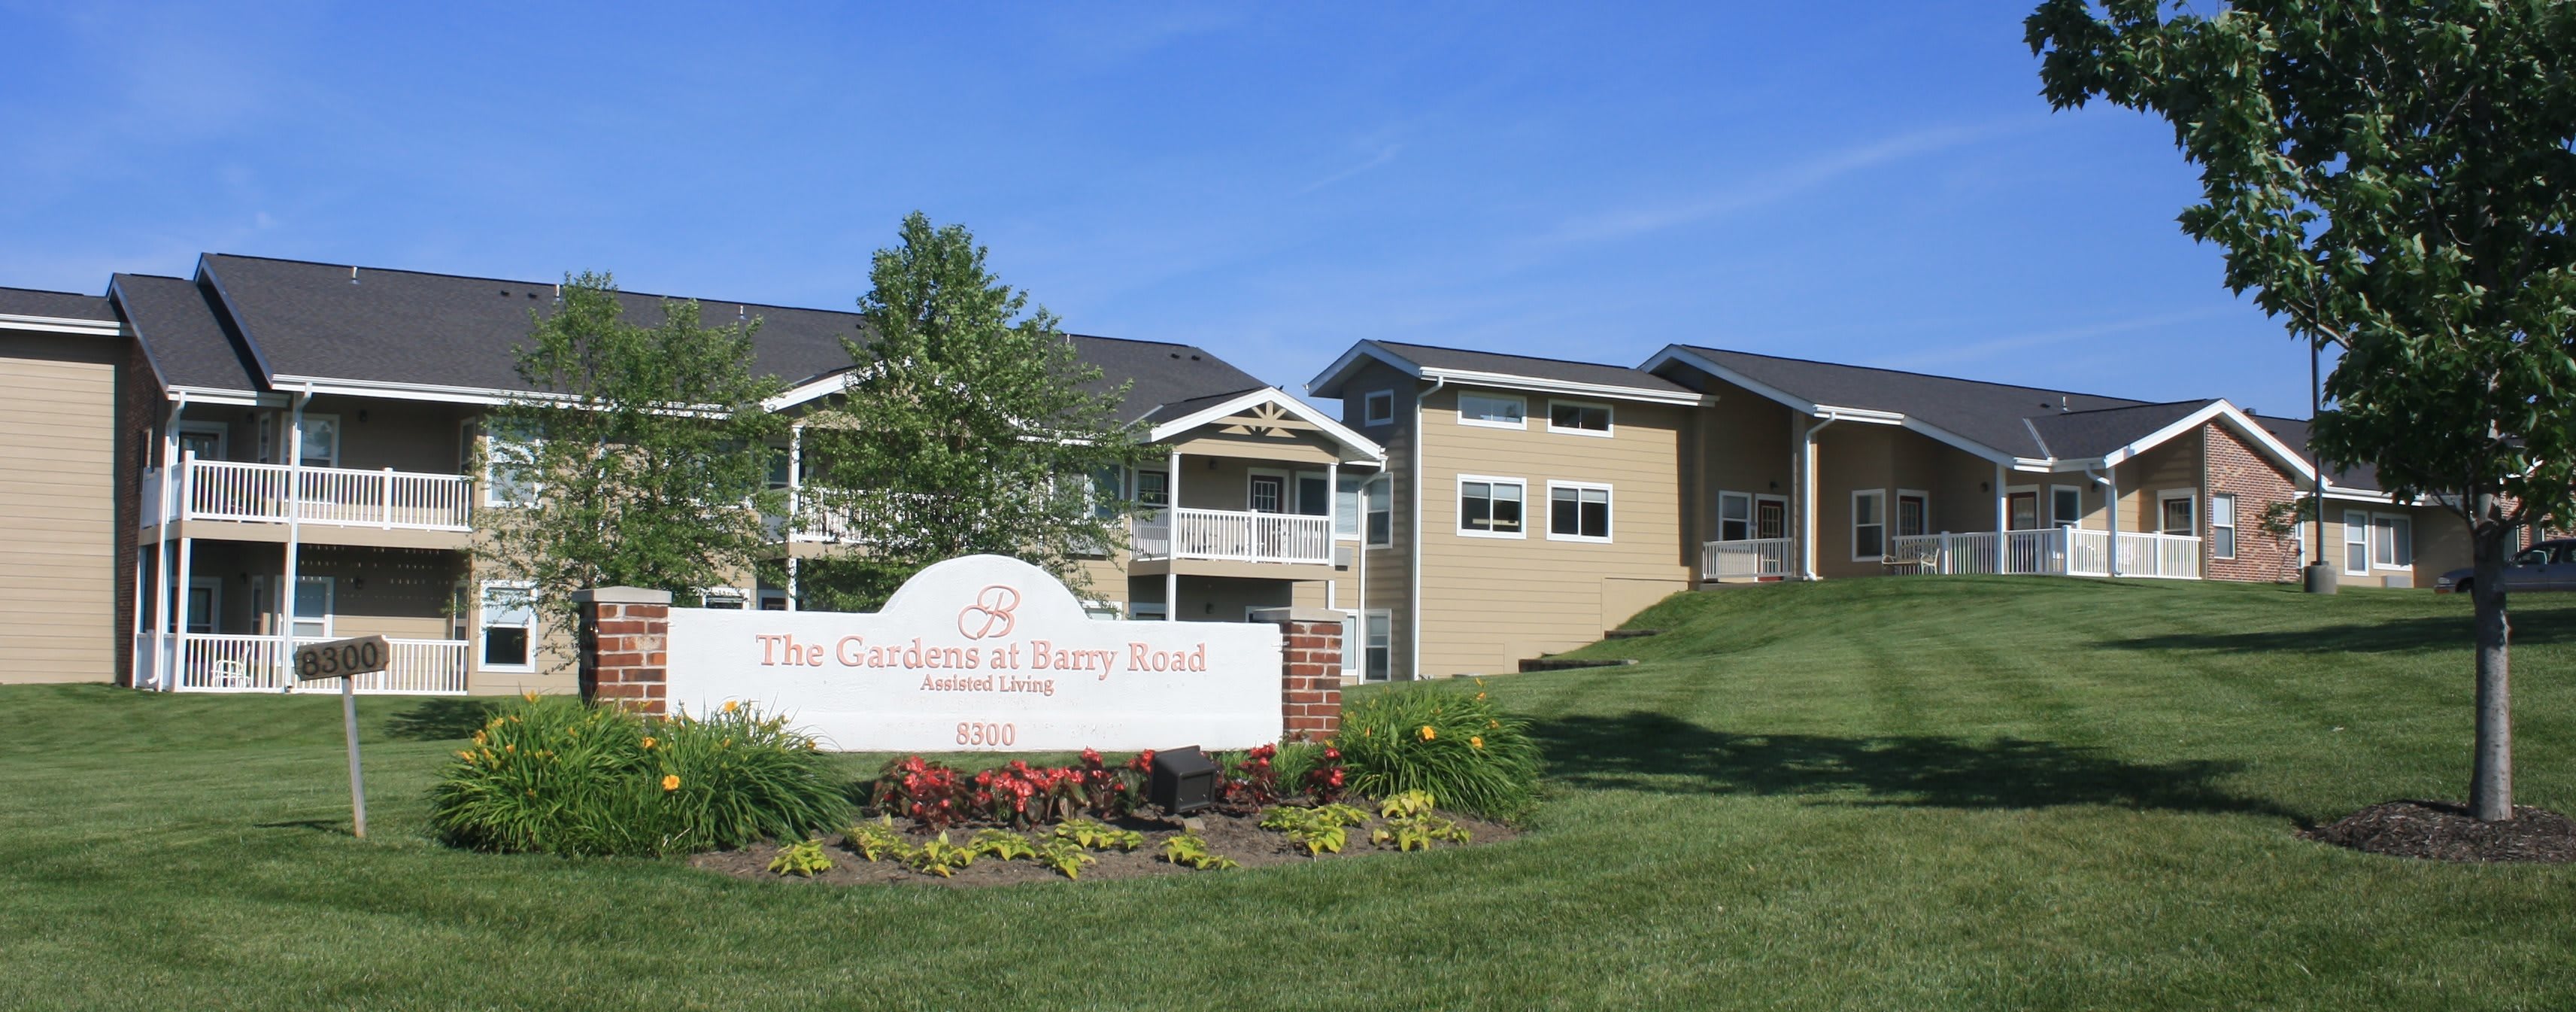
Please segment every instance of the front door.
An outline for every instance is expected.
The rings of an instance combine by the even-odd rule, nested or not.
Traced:
[[[211,634],[217,630],[220,607],[221,578],[196,577],[192,579],[186,604],[185,632],[195,634]]]
[[[2037,529],[2040,525],[2038,510],[2038,495],[2036,491],[2009,493],[2007,498],[2009,530],[2026,530]]]
[[[1762,539],[1774,539],[1785,538],[1785,518],[1786,502],[1778,499],[1762,498],[1755,501],[1755,537]]]
[[[1250,479],[1248,502],[1250,510],[1257,513],[1286,513],[1285,478],[1273,475],[1252,475]]]

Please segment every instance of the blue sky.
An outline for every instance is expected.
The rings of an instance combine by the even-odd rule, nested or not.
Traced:
[[[998,273],[1086,333],[1197,343],[1293,391],[1355,339],[1375,338],[1624,363],[1680,342],[2157,399],[2221,396],[2270,413],[2305,414],[2306,359],[2280,326],[2222,288],[2218,252],[2185,239],[2172,221],[2197,190],[2163,123],[2112,109],[2050,113],[2012,3],[1459,6],[1428,4],[615,6],[586,10],[457,4],[27,5],[0,1],[0,136],[0,284],[97,292],[112,270],[186,275],[201,250],[527,279],[610,269],[629,290],[845,309],[865,287],[868,256],[913,208],[974,229]]]

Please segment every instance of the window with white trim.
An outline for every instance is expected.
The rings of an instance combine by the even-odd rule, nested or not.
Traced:
[[[1158,469],[1137,469],[1134,473],[1134,496],[1137,504],[1150,506],[1169,506],[1169,472]]]
[[[700,607],[715,610],[748,610],[748,595],[740,588],[703,588],[698,591],[700,599]]]
[[[332,637],[336,578],[329,576],[299,576],[295,595],[291,635],[297,638],[328,639]]]
[[[2080,526],[2083,516],[2081,486],[2051,485],[2050,490],[2050,513],[2049,522],[2051,526]]]
[[[1854,561],[1876,562],[1884,557],[1886,531],[1885,490],[1862,490],[1852,493],[1852,553]]]
[[[787,611],[789,602],[788,592],[784,589],[763,587],[756,591],[757,610],[768,611]]]
[[[2233,559],[2236,555],[2235,495],[2227,493],[2212,493],[2209,498],[2209,519],[2212,558]]]
[[[1550,400],[1549,405],[1549,432],[1605,437],[1612,434],[1612,407],[1607,404],[1574,401]]]
[[[1392,477],[1382,472],[1369,480],[1363,488],[1367,508],[1365,520],[1365,545],[1372,547],[1391,546],[1392,515]]]
[[[537,455],[543,443],[532,434],[512,431],[498,423],[486,426],[484,481],[486,505],[510,506],[531,503],[542,488],[535,472]]]
[[[1370,476],[1364,474],[1342,473],[1336,476],[1335,506],[1333,511],[1335,520],[1335,536],[1339,539],[1358,539],[1362,520],[1360,509],[1361,489]]]
[[[1550,500],[1548,539],[1553,540],[1611,542],[1611,486],[1550,481],[1548,485]]]
[[[1393,420],[1393,409],[1394,393],[1390,390],[1369,391],[1363,395],[1362,425],[1372,425],[1391,424]]]
[[[1518,538],[1525,537],[1522,520],[1526,483],[1519,479],[1493,478],[1461,475],[1458,480],[1459,514],[1457,532],[1467,536]]]
[[[2194,510],[2197,494],[2189,491],[2168,490],[2159,495],[2159,532],[2166,535],[2181,536],[2191,536],[2195,534]]]
[[[537,624],[533,584],[520,582],[488,581],[481,584],[479,607],[480,620],[479,639],[480,668],[489,671],[534,671],[535,632]]]
[[[1752,495],[1740,492],[1722,491],[1718,493],[1717,541],[1736,541],[1749,540],[1752,536]]]
[[[2344,547],[2344,572],[2353,575],[2368,575],[2371,559],[2369,514],[2361,511],[2347,511],[2343,514],[2342,535]]]
[[[1391,634],[1392,612],[1388,610],[1373,610],[1366,613],[1365,661],[1362,676],[1367,681],[1387,681],[1391,676]]]
[[[1520,397],[1461,392],[1458,396],[1458,417],[1460,424],[1515,429],[1526,429],[1526,400]]]
[[[2403,569],[2412,567],[2411,518],[2402,515],[2375,514],[2371,526],[2372,560],[2377,567]]]

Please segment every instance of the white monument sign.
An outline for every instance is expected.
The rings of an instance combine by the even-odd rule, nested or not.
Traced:
[[[756,705],[813,731],[824,747],[845,751],[1068,751],[1088,747],[1123,751],[1191,745],[1230,750],[1274,742],[1282,736],[1282,638],[1270,624],[1093,620],[1065,585],[1035,566],[1004,556],[970,556],[934,564],[914,576],[876,613],[787,612],[672,608],[668,615],[667,700],[680,711],[704,714],[730,700]]]

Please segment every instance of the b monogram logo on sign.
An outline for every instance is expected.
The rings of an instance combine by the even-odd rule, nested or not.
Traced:
[[[1007,636],[1013,631],[1015,624],[1013,613],[1020,603],[1020,593],[1009,585],[987,585],[978,593],[976,602],[961,610],[958,617],[958,631],[969,639],[980,640],[990,637]]]

